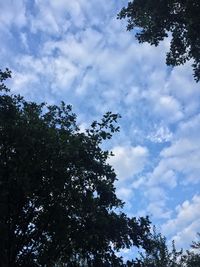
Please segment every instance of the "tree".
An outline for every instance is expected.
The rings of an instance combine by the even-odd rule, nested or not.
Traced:
[[[192,252],[188,250],[187,250],[185,254],[183,255],[181,259],[182,265],[179,266],[181,267],[196,267],[200,266],[200,254],[198,253]]]
[[[194,249],[199,249],[200,251],[200,240],[196,241],[193,241],[191,247]],[[199,232],[197,233],[198,239],[200,239],[200,233]]]
[[[200,28],[200,4],[199,0],[135,0],[128,3],[128,6],[123,8],[118,15],[119,19],[127,18],[128,20],[127,30],[135,29],[136,34],[135,35],[140,43],[146,42],[156,46],[163,40],[170,35],[172,36],[170,46],[170,50],[167,54],[166,61],[167,65],[178,66],[192,59],[192,65],[194,72],[194,77],[196,81],[200,81],[200,34],[199,36]]]
[[[193,251],[189,250],[183,251],[183,249],[179,250],[179,252],[176,248],[174,240],[169,248],[167,244],[167,239],[160,234],[156,232],[156,228],[154,227],[151,237],[149,235],[148,246],[148,250],[139,253],[139,257],[133,260],[126,265],[128,267],[196,267],[200,266],[200,256],[199,251]],[[199,249],[199,242],[193,242],[192,248]]]
[[[199,240],[197,241],[193,241],[191,246],[193,249],[193,251],[191,251],[187,250],[185,255],[183,257],[183,262],[184,262],[186,267],[195,267],[200,266],[200,242]],[[198,237],[199,239],[200,237],[200,233],[197,233]]]
[[[175,244],[176,243],[172,242],[172,249],[170,249],[167,245],[166,238],[161,235],[160,233],[156,233],[156,229],[154,227],[150,240],[149,239],[150,248],[149,250],[144,252],[140,253],[140,258],[138,258],[134,261],[133,262],[133,266],[136,267],[183,267],[182,263],[180,260],[181,256],[183,255],[183,251],[182,250],[178,251],[176,249]]]
[[[40,266],[124,266],[121,258],[115,252],[123,248],[128,248],[132,246],[143,246],[147,243],[150,225],[148,218],[129,218],[120,210],[124,203],[116,197],[114,184],[116,177],[114,169],[106,162],[111,153],[102,149],[101,145],[104,140],[111,138],[113,133],[120,129],[115,125],[118,118],[118,114],[106,113],[101,122],[93,122],[90,128],[84,132],[80,132],[76,122],[76,116],[72,112],[71,107],[62,102],[60,106],[53,105],[49,106],[45,103],[37,104],[33,102],[28,102],[19,95],[11,95],[3,82],[6,78],[10,77],[10,73],[8,69],[4,72],[0,71],[1,90],[0,99],[0,266],[18,267],[23,266],[29,267]]]

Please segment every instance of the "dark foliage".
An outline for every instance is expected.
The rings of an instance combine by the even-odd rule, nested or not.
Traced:
[[[177,250],[175,246],[175,242],[173,240],[171,245],[169,247],[167,244],[166,238],[161,235],[160,233],[156,233],[155,227],[154,230],[150,237],[148,241],[149,245],[149,250],[140,253],[140,255],[136,260],[132,260],[127,266],[134,267],[199,267],[200,265],[200,255],[199,251],[198,242],[193,242],[193,243],[192,247],[197,249],[197,251],[192,251],[188,250],[184,252],[183,250]]]
[[[101,122],[94,122],[85,133],[80,132],[76,123],[76,116],[72,113],[71,106],[62,103],[58,106],[49,106],[44,103],[27,102],[22,96],[10,94],[3,83],[6,78],[10,77],[10,73],[7,69],[5,72],[0,71],[1,90],[0,99],[0,266],[18,267],[23,266],[29,267],[40,266],[124,266],[121,258],[115,254],[117,250],[134,246],[148,247],[149,222],[148,218],[128,218],[123,212],[115,212],[124,204],[116,197],[114,183],[116,176],[114,170],[107,162],[110,153],[101,149],[101,143],[105,140],[111,138],[113,133],[120,129],[115,126],[118,116],[109,112],[104,115]]]
[[[146,253],[140,253],[140,258],[136,259],[136,261],[134,261],[134,267],[181,267],[180,262],[180,258],[182,255],[183,251],[178,251],[176,250],[174,242],[172,242],[172,249],[169,249],[166,242],[166,238],[161,235],[160,233],[156,233],[156,231],[154,228],[151,238],[149,242],[151,243],[151,250],[147,251],[144,252]]]
[[[200,0],[135,0],[130,2],[129,2],[127,7],[124,7],[118,15],[118,19],[127,18],[128,20],[127,30],[136,29],[136,37],[140,43],[147,42],[153,45],[157,46],[163,39],[171,34],[172,36],[170,47],[170,51],[167,53],[166,64],[174,66],[180,65],[191,59],[194,72],[194,77],[196,81],[200,81],[200,14]]]

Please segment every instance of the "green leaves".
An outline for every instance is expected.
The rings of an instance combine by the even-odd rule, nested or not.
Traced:
[[[168,37],[169,32],[173,33],[170,46],[170,50],[167,54],[166,61],[167,65],[175,66],[184,64],[188,61],[192,59],[192,65],[194,73],[194,79],[198,82],[200,79],[200,39],[199,35],[200,29],[200,5],[199,0],[188,0],[184,1],[170,0],[163,1],[164,0],[135,0],[128,3],[128,6],[123,8],[118,15],[119,20],[127,18],[127,29],[128,31],[136,29],[135,34],[136,39],[141,43],[146,42],[156,46],[166,37]]]

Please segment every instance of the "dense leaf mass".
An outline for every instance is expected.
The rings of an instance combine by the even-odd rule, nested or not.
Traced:
[[[109,139],[119,127],[115,126],[118,116],[109,112],[105,114],[101,122],[94,122],[86,132],[80,132],[76,123],[76,116],[72,112],[71,107],[63,103],[59,106],[50,106],[26,101],[23,97],[5,92],[5,84],[1,84],[0,107],[0,266],[18,267],[47,266],[124,266],[121,257],[115,253],[120,249],[135,246],[143,246],[148,238],[149,228],[148,218],[129,218],[123,213],[119,211],[123,204],[116,196],[114,184],[116,177],[114,170],[107,162],[110,153],[101,149],[101,144],[105,139]],[[0,79],[1,83],[11,75],[8,71],[0,73]]]
[[[169,65],[175,66],[183,64],[187,61],[192,59],[192,64],[194,72],[194,77],[196,81],[200,80],[200,0],[135,0],[128,3],[128,6],[123,8],[117,18],[127,18],[128,20],[127,30],[137,29],[135,35],[139,42],[146,42],[156,46],[166,37],[171,36],[170,51],[167,53],[166,62]]]

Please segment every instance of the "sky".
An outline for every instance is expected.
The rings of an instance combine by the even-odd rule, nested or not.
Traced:
[[[126,22],[115,19],[121,8],[128,3],[124,0],[72,0],[16,0],[0,1],[0,8],[1,12],[0,21],[0,69],[7,67],[12,70],[12,80],[8,83],[13,92],[22,94],[28,100],[53,104],[59,104],[61,100],[73,106],[73,111],[77,114],[80,127],[83,131],[93,120],[101,118],[106,111],[122,114],[119,123],[121,129],[106,146],[114,152],[115,156],[109,159],[117,174],[116,190],[119,197],[126,202],[124,209],[129,216],[144,216],[149,215],[151,220],[164,235],[170,240],[174,239],[178,247],[187,247],[196,237],[196,232],[200,231],[200,112],[200,85],[194,81],[192,75],[191,62],[175,68],[167,67],[165,63],[165,55],[169,48],[170,39],[166,39],[156,48],[147,44],[139,44],[134,37],[134,32],[126,32]]]

